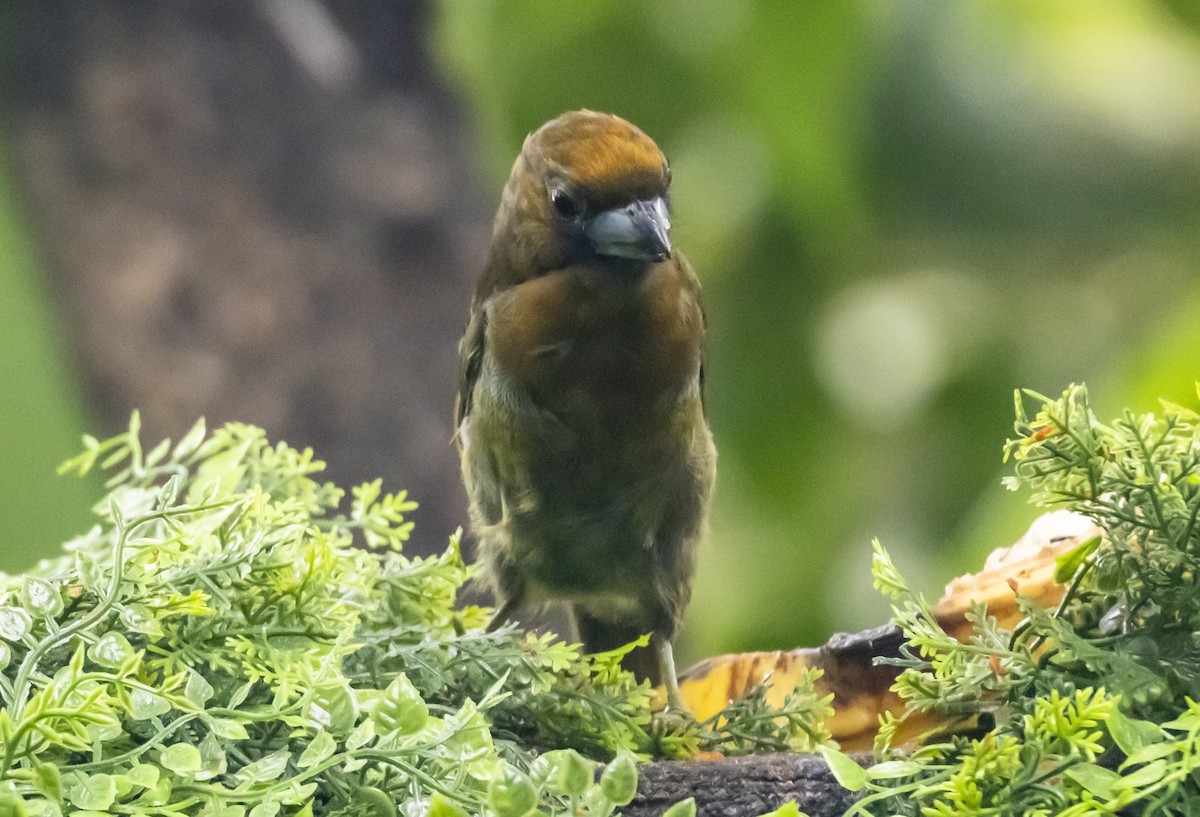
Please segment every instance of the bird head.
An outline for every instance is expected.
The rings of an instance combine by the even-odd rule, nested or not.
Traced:
[[[501,244],[509,254],[508,267],[525,271],[528,275],[594,259],[614,260],[633,265],[659,262],[671,257],[667,196],[671,169],[656,143],[633,124],[614,115],[583,110],[565,113],[544,125],[527,138],[506,186],[496,222],[493,245]]]

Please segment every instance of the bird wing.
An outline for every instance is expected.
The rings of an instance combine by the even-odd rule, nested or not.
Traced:
[[[459,347],[459,385],[455,409],[455,420],[456,438],[459,438],[463,424],[470,416],[473,391],[482,367],[487,319],[487,311],[481,304],[473,312]]]
[[[701,293],[701,287],[699,279],[689,261],[681,253],[675,252],[675,260],[684,278],[692,292],[694,299],[700,310],[702,338],[701,342],[699,371],[698,375],[701,406],[706,418],[705,383],[708,326],[707,317]]]

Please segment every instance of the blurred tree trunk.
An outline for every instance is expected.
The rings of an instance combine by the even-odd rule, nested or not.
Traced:
[[[59,310],[63,313],[100,432],[120,429],[133,408],[141,408],[149,437],[179,435],[201,414],[214,425],[232,419],[262,425],[272,437],[312,448],[331,463],[329,476],[346,485],[383,475],[387,489],[409,488],[422,507],[416,517],[422,550],[437,549],[465,516],[451,434],[456,345],[488,231],[465,148],[462,116],[427,51],[428,5],[397,0],[223,0],[158,2],[26,0],[14,36],[17,102],[12,125],[18,168]]]

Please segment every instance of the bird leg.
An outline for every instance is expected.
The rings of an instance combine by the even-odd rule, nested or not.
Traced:
[[[651,635],[652,646],[658,665],[660,677],[666,687],[667,695],[667,708],[678,713],[688,713],[689,711],[683,703],[675,668],[671,641],[657,633]]]
[[[519,607],[523,597],[523,593],[517,592],[504,599],[499,606],[494,612],[485,629],[485,633],[492,633],[504,624],[515,610]]]

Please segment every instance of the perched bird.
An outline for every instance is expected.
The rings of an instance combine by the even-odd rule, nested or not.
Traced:
[[[702,530],[715,473],[715,452],[703,405],[705,322],[697,277],[669,239],[669,164],[653,140],[632,124],[614,115],[581,110],[560,115],[527,137],[502,194],[486,264],[474,294],[468,326],[460,347],[461,378],[456,411],[457,437],[479,553],[498,602],[493,628],[523,604],[566,601],[587,652],[609,651],[650,633],[651,649],[631,652],[625,664],[642,678],[666,684],[672,705],[680,705],[670,644],[690,595],[696,542]]]

